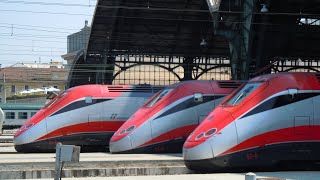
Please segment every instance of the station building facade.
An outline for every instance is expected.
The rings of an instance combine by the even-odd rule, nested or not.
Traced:
[[[4,91],[7,98],[11,97],[15,95],[21,95],[20,92],[25,90],[38,88],[49,87],[53,87],[61,90],[65,90],[67,79],[67,71],[63,68],[58,68],[52,64],[47,66],[41,65],[38,66],[39,68],[36,67],[36,65],[28,66],[23,66],[22,64],[18,64],[13,66],[0,69],[0,97],[4,99]]]

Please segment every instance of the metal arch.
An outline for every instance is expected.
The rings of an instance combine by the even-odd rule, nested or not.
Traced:
[[[126,67],[122,67],[118,66],[120,67],[120,71],[119,71],[113,76],[113,80],[122,72],[126,71],[126,70],[131,68],[134,67],[142,65],[150,65],[159,67],[165,69],[170,72],[174,74],[178,79],[179,81],[183,80],[179,77],[179,75],[173,71],[172,70],[178,67],[173,68],[169,68],[162,65],[149,63],[136,63],[138,64],[133,64]]]
[[[79,51],[76,55],[74,59],[74,61],[71,65],[70,70],[68,75],[67,84],[67,88],[71,88],[69,87],[73,84],[71,83],[74,78],[74,77],[76,73],[75,71],[74,73],[74,68],[76,68],[79,63],[78,63],[82,56],[83,58],[81,59],[84,59],[84,55],[85,57],[84,53],[85,53],[84,49],[83,49]]]
[[[320,72],[320,71],[312,67],[294,67],[287,69],[282,72],[288,72],[292,70],[303,69],[316,71],[314,72]]]
[[[218,65],[204,70],[199,74],[195,77],[195,81],[196,80],[202,76],[204,74],[214,69],[224,67],[231,67],[227,65]]]

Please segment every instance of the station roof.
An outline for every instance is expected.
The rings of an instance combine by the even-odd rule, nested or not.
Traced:
[[[93,20],[91,33],[87,49],[87,55],[98,55],[103,53],[112,54],[126,54],[184,56],[228,56],[229,52],[228,45],[224,38],[213,35],[213,24],[206,0],[143,0],[134,0],[130,1],[118,0],[98,0]],[[203,38],[206,42],[206,46],[199,46]]]
[[[256,1],[255,0],[252,24],[252,32],[251,34],[253,38],[252,48],[253,52],[252,57],[259,56],[264,56],[269,58],[278,57],[283,57],[295,59],[299,58],[304,59],[315,59],[320,60],[320,53],[318,44],[320,41],[320,0],[280,0],[278,1],[264,0]],[[235,26],[240,26],[244,23],[242,21],[232,22],[231,16],[239,16],[244,12],[243,8],[235,3],[237,1],[222,1],[218,11],[219,15],[218,21],[221,25],[231,29],[226,25],[234,23]],[[264,3],[267,8],[267,12],[261,12]]]

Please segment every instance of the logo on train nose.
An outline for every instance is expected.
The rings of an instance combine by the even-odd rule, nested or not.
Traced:
[[[34,127],[34,123],[31,123],[27,125],[20,128],[19,131],[27,130],[28,129],[32,127],[33,125]]]

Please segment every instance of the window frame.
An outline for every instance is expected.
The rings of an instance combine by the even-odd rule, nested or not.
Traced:
[[[228,106],[235,106],[241,103],[242,102],[263,84],[265,82],[248,82],[237,92],[225,102],[224,101],[223,105]],[[251,87],[249,86],[253,87],[251,89],[247,89]],[[242,97],[240,96],[245,95]],[[247,91],[249,92],[246,92]]]
[[[20,112],[18,112],[18,119],[28,119],[28,112],[22,111]],[[22,115],[22,113],[23,113],[23,114]]]
[[[164,89],[158,92],[158,94],[148,101],[144,106],[145,107],[150,108],[154,106],[165,97],[171,93],[173,89],[174,88],[166,88],[168,89]],[[166,91],[167,92],[163,95],[162,96],[161,98],[161,94],[164,92]]]
[[[16,112],[12,112],[13,111],[5,112],[5,118],[6,118],[6,120],[12,120],[12,119],[16,119]],[[10,115],[10,118],[8,118],[9,116],[8,116],[8,113],[13,113]],[[13,116],[12,115],[13,114]],[[12,118],[13,117],[13,118]]]

